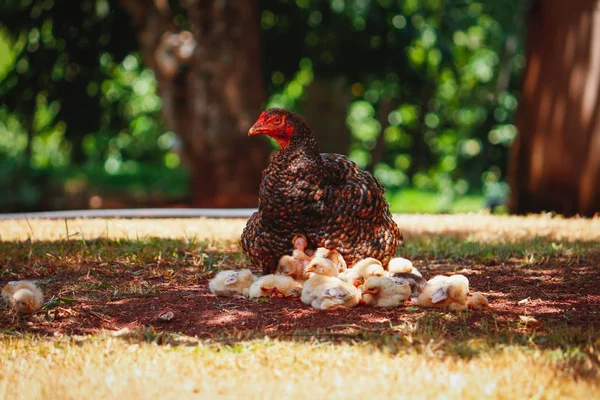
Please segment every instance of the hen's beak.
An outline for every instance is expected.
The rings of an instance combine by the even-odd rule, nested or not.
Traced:
[[[265,127],[260,123],[257,122],[252,126],[248,132],[248,136],[252,136],[266,133]]]
[[[269,130],[268,124],[266,124],[265,118],[265,114],[266,113],[262,112],[258,119],[250,129],[248,132],[248,136],[252,136],[260,134],[267,134]]]

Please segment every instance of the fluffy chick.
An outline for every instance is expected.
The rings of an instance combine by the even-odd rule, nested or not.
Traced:
[[[218,296],[248,296],[250,287],[256,279],[256,276],[248,269],[244,269],[240,270],[225,270],[218,273],[209,283],[209,288],[212,293]]]
[[[1,295],[5,302],[19,313],[26,314],[38,311],[43,305],[43,294],[39,288],[31,281],[13,281],[6,284],[2,290]]]
[[[421,307],[448,308],[451,310],[463,310],[467,308],[467,296],[469,289],[469,284],[468,280],[465,276],[457,274],[449,277],[439,275],[429,280],[424,290],[418,297],[417,302]]]
[[[422,277],[422,274],[415,268],[410,260],[400,257],[396,257],[391,259],[388,265],[387,270],[390,274],[401,273],[411,273]]]
[[[357,287],[361,285],[369,278],[373,276],[385,276],[385,271],[380,261],[373,258],[366,258],[358,262],[342,274],[340,275],[340,279],[352,284]]]
[[[355,306],[361,301],[361,292],[354,286],[339,279],[335,278],[332,281],[325,283],[316,288],[315,293],[315,297],[311,303],[311,306],[316,309],[324,310],[337,307],[346,308],[350,308]]]
[[[362,289],[362,298],[364,303],[380,307],[398,307],[407,299],[411,296],[411,288],[409,283],[407,283],[405,279],[385,276],[381,277],[377,276],[373,276],[366,280]]]
[[[333,249],[327,249],[322,247],[316,249],[313,255],[313,258],[322,257],[320,258],[325,258],[333,262],[337,269],[339,273],[341,273],[347,270],[347,264],[342,256],[337,250]]]
[[[338,266],[330,259],[316,256],[311,262],[307,270],[313,273],[305,283],[302,293],[301,299],[305,304],[309,304],[314,308],[323,310],[335,307],[343,307],[347,308],[356,306],[359,302],[361,298],[361,292],[354,286],[345,282],[338,278]]]
[[[419,275],[414,274],[412,271],[408,273],[396,273],[391,276],[399,282],[404,282],[402,283],[408,284],[411,290],[411,299],[416,300],[420,294],[424,291],[427,285],[427,281]]]
[[[308,280],[304,282],[301,299],[305,304],[311,304],[316,296],[315,290],[321,285],[330,282],[336,282],[340,280],[338,278],[339,274],[338,269],[332,261],[326,258],[320,257],[314,257],[306,270],[311,274]]]
[[[478,292],[474,292],[470,297],[467,302],[467,306],[472,309],[479,310],[483,310],[491,308],[487,299],[482,293]]]
[[[297,235],[291,240],[294,248],[292,255],[285,255],[280,258],[277,269],[277,273],[284,275],[290,276],[295,279],[301,280],[305,280],[309,277],[306,270],[312,258],[306,254],[307,240],[305,236],[301,235]]]
[[[258,278],[251,286],[249,290],[249,298],[268,297],[278,296],[285,297],[300,297],[302,292],[303,285],[299,282],[295,281],[291,276],[270,274]]]

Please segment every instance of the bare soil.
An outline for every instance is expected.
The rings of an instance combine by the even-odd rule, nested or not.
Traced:
[[[125,328],[153,327],[157,331],[175,332],[202,338],[211,338],[234,333],[277,336],[289,334],[337,333],[342,334],[352,328],[368,330],[380,330],[407,323],[422,326],[424,318],[449,316],[445,332],[451,336],[454,329],[464,329],[465,323],[469,330],[485,332],[489,330],[524,332],[548,332],[559,326],[600,327],[600,267],[588,264],[572,265],[551,264],[539,265],[483,265],[479,264],[463,266],[439,261],[427,264],[417,261],[416,265],[427,279],[436,274],[462,273],[470,280],[471,291],[481,291],[490,301],[491,309],[486,311],[469,311],[463,314],[464,318],[456,318],[454,313],[420,309],[409,301],[402,308],[384,309],[362,306],[346,310],[317,311],[304,304],[298,299],[271,298],[256,302],[245,299],[216,297],[208,291],[208,277],[194,276],[191,268],[187,276],[184,268],[179,273],[179,279],[145,276],[133,277],[115,273],[105,273],[102,277],[105,286],[123,284],[124,279],[131,279],[141,286],[154,288],[147,293],[111,299],[111,288],[80,289],[69,293],[65,291],[76,281],[93,280],[94,276],[63,272],[51,276],[44,288],[46,293],[58,293],[75,299],[74,304],[66,304],[28,316],[18,317],[4,309],[0,309],[0,327],[45,335],[66,335],[95,333],[104,330],[119,330]],[[160,318],[168,313],[172,313],[172,319]],[[535,318],[523,320],[523,315]]]

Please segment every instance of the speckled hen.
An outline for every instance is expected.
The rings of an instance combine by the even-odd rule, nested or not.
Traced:
[[[301,117],[284,109],[273,108],[263,112],[249,132],[249,136],[264,134],[274,138],[280,146],[280,151],[275,154],[269,166],[263,173],[263,179],[260,185],[258,211],[253,214],[242,233],[241,245],[244,252],[254,265],[262,268],[264,273],[273,273],[281,256],[292,253],[292,238],[299,233],[307,237],[309,248],[324,247],[328,249],[336,249],[350,266],[362,258],[371,257],[378,259],[385,266],[395,254],[397,247],[403,244],[403,236],[389,212],[389,205],[383,197],[385,190],[379,181],[369,173],[359,169],[356,164],[343,155],[320,153],[318,144],[312,131]]]

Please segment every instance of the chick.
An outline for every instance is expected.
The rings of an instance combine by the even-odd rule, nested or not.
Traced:
[[[364,303],[380,307],[399,307],[404,301],[410,297],[411,293],[411,288],[409,283],[407,283],[405,279],[383,276],[384,277],[374,276],[367,279],[364,284],[362,294]]]
[[[212,293],[218,296],[248,296],[250,287],[257,277],[248,269],[243,269],[241,270],[225,270],[218,273],[209,283],[209,288]]]
[[[451,310],[463,310],[467,308],[467,296],[469,289],[469,284],[468,280],[465,276],[457,274],[449,277],[439,275],[429,280],[424,290],[418,297],[417,302],[420,306],[425,307],[448,308]]]
[[[467,302],[467,306],[472,309],[479,310],[489,309],[490,307],[489,303],[487,299],[482,293],[478,292],[474,292],[470,297]]]
[[[323,310],[337,307],[344,308],[350,308],[355,306],[361,301],[361,292],[354,286],[337,278],[327,283],[324,283],[315,289],[316,296],[311,303],[312,308]]]
[[[340,253],[336,249],[317,248],[313,254],[313,258],[319,257],[326,258],[332,262],[337,268],[339,273],[343,272],[347,270],[347,265],[344,259]]]
[[[362,260],[361,260],[355,264],[350,268],[340,275],[340,279],[352,284],[355,286],[359,286],[363,284],[365,280],[372,276],[385,276],[385,271],[380,261],[373,258],[367,258]]]
[[[294,248],[292,255],[285,255],[280,258],[277,270],[277,273],[284,275],[290,276],[295,279],[301,280],[305,280],[309,277],[306,269],[310,263],[311,257],[306,254],[307,240],[303,235],[297,235],[291,240]]]
[[[391,259],[388,265],[387,269],[390,274],[401,273],[412,273],[421,277],[423,275],[415,268],[410,260],[400,257],[395,258]]]
[[[33,282],[24,280],[25,281],[13,281],[4,286],[2,290],[1,295],[5,302],[19,313],[26,314],[35,312],[42,308],[44,299],[41,291]]]
[[[249,297],[252,298],[277,296],[286,297],[301,297],[303,285],[299,282],[295,281],[291,276],[270,274],[258,278],[251,286],[249,290]]]
[[[427,281],[419,275],[414,274],[415,273],[411,272],[407,273],[396,273],[390,276],[400,282],[408,284],[411,290],[411,294],[410,297],[414,300],[416,300],[420,294],[424,291],[427,285]]]
[[[320,257],[315,257],[308,266],[307,270],[311,275],[308,280],[304,282],[301,299],[305,304],[311,304],[316,296],[315,290],[321,285],[330,282],[336,282],[340,280],[338,278],[339,274],[338,269],[332,261],[326,258]]]
[[[361,298],[361,293],[356,287],[339,279],[338,267],[331,259],[316,256],[308,267],[308,271],[313,273],[305,283],[302,293],[301,299],[305,304],[309,304],[314,308],[323,310],[335,307],[353,307],[357,305]]]

